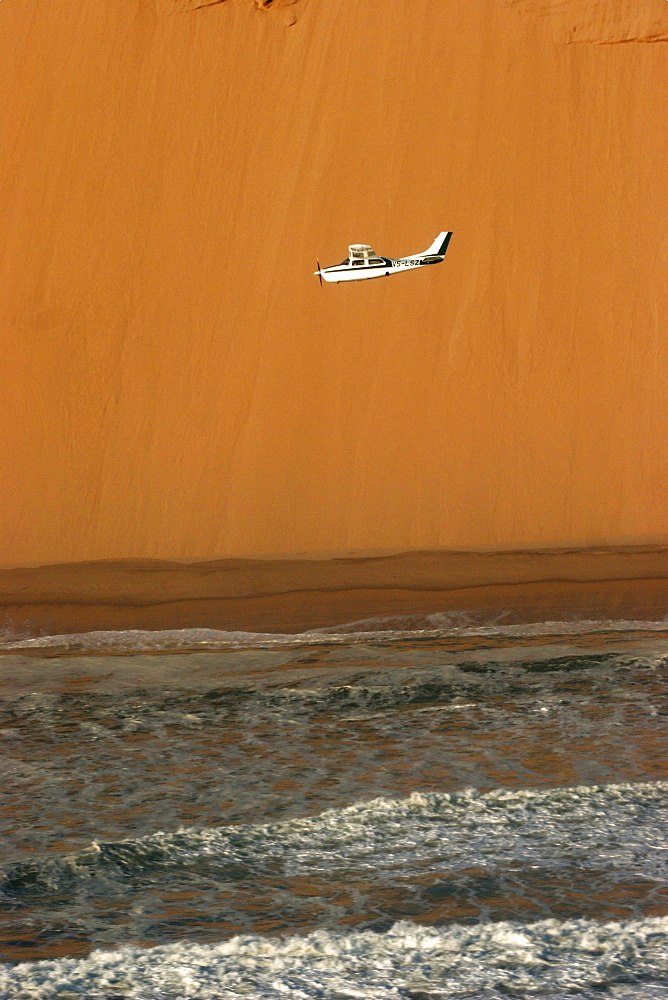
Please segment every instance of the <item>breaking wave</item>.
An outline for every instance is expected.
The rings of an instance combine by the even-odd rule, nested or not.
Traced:
[[[225,631],[207,628],[156,630],[95,631],[80,633],[22,638],[12,637],[7,630],[0,644],[0,653],[48,653],[53,654],[94,653],[150,653],[255,648],[264,649],[319,645],[346,645],[358,642],[388,643],[404,640],[418,641],[425,640],[480,638],[516,639],[553,636],[581,636],[610,633],[649,633],[668,632],[668,618],[658,621],[608,620],[551,621],[503,625],[501,616],[484,623],[476,622],[466,613],[437,613],[429,615],[400,616],[370,619],[295,634]]]
[[[402,879],[412,869],[457,871],[478,864],[487,867],[538,863],[556,870],[566,864],[593,871],[625,869],[647,879],[665,879],[668,857],[664,836],[668,826],[668,782],[654,782],[542,789],[413,793],[402,801],[380,798],[308,817],[265,824],[159,832],[137,839],[93,844],[88,848],[64,856],[44,857],[7,866],[0,880],[0,894],[6,898],[28,898],[56,892],[91,891],[94,882],[127,881],[163,874],[169,878],[196,865],[234,878],[269,876],[302,877],[345,871],[348,875]]]
[[[0,968],[0,996],[6,1000],[20,996],[41,1000],[82,997],[93,998],[123,997],[133,1000],[167,1000],[171,998],[294,998],[298,1000],[325,998],[391,1000],[444,1000],[457,995],[507,999],[509,995],[601,997],[602,991],[613,997],[664,997],[668,979],[666,956],[668,948],[668,917],[601,923],[586,919],[569,921],[545,920],[530,924],[504,922],[437,928],[399,921],[383,934],[371,931],[333,932],[321,929],[302,937],[272,938],[246,934],[215,945],[197,945],[180,942],[148,950],[129,946],[115,951],[95,951],[85,960],[57,959]]]

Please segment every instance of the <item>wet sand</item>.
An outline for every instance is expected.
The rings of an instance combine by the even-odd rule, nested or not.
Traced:
[[[387,555],[321,559],[223,560],[193,564],[145,560],[107,561],[0,570],[0,619],[9,633],[52,634],[108,629],[156,629],[202,627],[242,631],[296,632],[383,616],[416,616],[450,610],[505,616],[504,623],[595,618],[659,621],[668,613],[668,546],[630,546],[583,550],[410,552]]]

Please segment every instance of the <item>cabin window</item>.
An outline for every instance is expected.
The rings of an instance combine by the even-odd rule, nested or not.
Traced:
[[[364,265],[366,261],[358,259],[353,259],[352,264],[355,265]]]

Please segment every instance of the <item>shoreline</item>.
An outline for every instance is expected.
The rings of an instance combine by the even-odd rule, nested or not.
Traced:
[[[589,618],[660,620],[668,613],[668,545],[498,551],[421,551],[375,556],[350,556],[325,559],[229,559],[192,563],[142,559],[77,563],[0,570],[0,627],[8,633],[53,635],[100,630],[210,628],[232,631],[294,633],[378,617],[422,615],[446,611],[503,614],[507,623]]]

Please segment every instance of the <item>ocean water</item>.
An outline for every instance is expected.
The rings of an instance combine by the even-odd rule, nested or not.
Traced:
[[[0,654],[0,998],[142,998],[289,998],[442,1000],[447,997],[668,998],[668,622],[571,622],[519,625],[435,615],[370,621],[296,636],[256,635],[205,630],[105,633],[20,639],[4,636]]]

